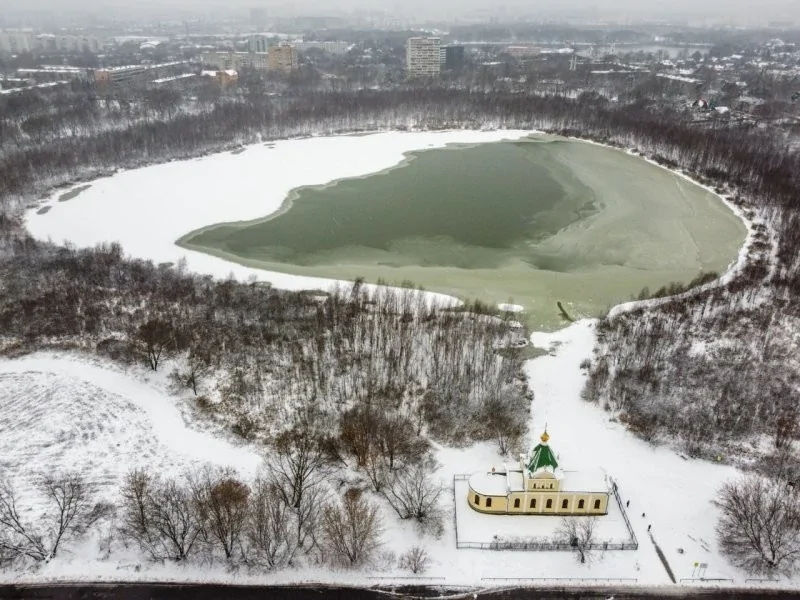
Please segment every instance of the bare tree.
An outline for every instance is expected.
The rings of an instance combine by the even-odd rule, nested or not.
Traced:
[[[486,425],[498,444],[498,451],[501,455],[505,456],[511,448],[517,443],[524,432],[524,420],[526,408],[522,410],[520,399],[508,390],[503,390],[498,394],[491,397],[484,406],[483,415]]]
[[[153,521],[153,504],[154,486],[158,483],[151,474],[142,469],[134,469],[126,475],[121,491],[122,500],[120,507],[121,514],[120,523],[120,531],[124,539],[133,541],[154,558],[161,558],[160,541],[155,535]]]
[[[800,561],[800,498],[794,488],[781,479],[768,479],[751,473],[735,481],[726,482],[718,492],[715,503],[722,512],[716,527],[721,549],[736,564],[752,574],[793,573]]]
[[[409,419],[396,412],[392,412],[379,419],[376,430],[377,437],[376,443],[389,469],[394,469],[398,461],[407,464],[421,461],[428,450],[428,445],[424,439],[416,435],[414,426]]]
[[[427,460],[397,471],[393,475],[383,494],[401,519],[415,519],[424,530],[430,531],[436,536],[440,535],[442,528],[442,512],[439,506],[439,500],[443,492],[443,488],[434,478],[436,466],[432,460]]]
[[[381,492],[391,476],[389,468],[386,464],[384,458],[378,450],[374,448],[367,455],[363,469],[367,476],[375,492]]]
[[[252,563],[271,569],[283,567],[291,564],[300,547],[300,541],[297,534],[297,517],[293,510],[284,502],[282,493],[273,482],[260,478],[254,484],[245,529],[245,537],[247,541],[247,556]]]
[[[564,541],[572,546],[575,552],[575,556],[577,561],[582,564],[591,563],[593,556],[593,551],[592,547],[595,541],[595,531],[597,523],[597,517],[582,517],[563,517],[556,531],[556,538]]]
[[[343,448],[351,454],[356,459],[358,466],[364,466],[375,447],[379,424],[379,420],[375,411],[372,407],[366,404],[360,404],[345,412],[340,419],[340,440]]]
[[[83,536],[96,522],[110,512],[109,504],[92,502],[94,490],[78,473],[60,473],[42,477],[37,487],[46,500],[46,508],[43,514],[38,515],[34,523],[24,520],[17,505],[16,492],[8,481],[0,482],[0,549],[9,560],[25,557],[41,562],[54,558],[64,543]]]
[[[228,560],[232,558],[235,552],[241,550],[242,535],[248,515],[249,487],[237,479],[235,473],[231,469],[215,470],[207,468],[192,477],[191,484],[199,520],[202,524],[205,536],[214,545],[219,546]]]
[[[327,462],[327,458],[324,441],[310,432],[294,429],[278,436],[273,445],[276,455],[275,459],[267,464],[271,479],[278,484],[278,489],[285,495],[284,500],[286,504],[295,509],[299,508],[302,503],[303,496],[307,489],[320,481]]]
[[[39,533],[34,529],[33,525],[23,520],[19,512],[17,505],[16,491],[8,480],[3,480],[0,484],[0,547],[7,562],[12,562],[23,557],[27,557],[37,561],[44,561],[48,555],[44,541]]]
[[[151,504],[152,510],[152,524],[153,530],[159,539],[164,553],[163,557],[179,561],[186,560],[196,548],[196,543],[203,530],[203,524],[200,519],[197,508],[188,485],[172,479],[168,479],[160,483],[154,491]]]
[[[325,548],[340,563],[350,566],[357,566],[370,560],[381,543],[382,524],[377,507],[364,498],[359,490],[349,489],[340,505],[328,505],[322,512],[322,532]]]
[[[39,486],[40,490],[49,501],[50,507],[42,520],[46,527],[45,535],[49,542],[49,558],[55,557],[60,546],[64,542],[81,536],[101,518],[110,513],[110,505],[101,503],[93,503],[94,488],[84,480],[83,476],[77,473],[61,473],[44,477]]]
[[[400,556],[398,564],[399,568],[408,570],[414,574],[423,573],[428,567],[430,563],[430,558],[425,549],[419,546],[414,546]]]

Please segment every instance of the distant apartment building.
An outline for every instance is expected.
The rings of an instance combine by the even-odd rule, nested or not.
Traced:
[[[440,48],[440,61],[445,69],[458,69],[464,66],[465,62],[465,47],[460,45],[447,45]]]
[[[4,31],[0,31],[0,53],[16,55],[20,53],[33,51],[34,45],[34,37],[31,32],[19,30],[8,30]]]
[[[23,68],[17,69],[17,75],[21,77],[28,77],[33,79],[37,82],[59,81],[72,79],[87,80],[92,79],[92,73],[90,69],[78,67],[62,65],[43,65],[38,68]]]
[[[519,44],[517,45],[511,45],[506,48],[506,52],[510,55],[516,58],[524,58],[539,55],[541,52],[541,48],[531,44]]]
[[[286,44],[270,46],[268,53],[268,71],[287,73],[297,69],[298,65],[298,60],[297,51],[292,45]]]
[[[101,69],[97,69],[94,73],[95,81],[96,85],[101,87],[113,84],[123,84],[137,79],[146,72],[146,68],[141,65],[133,65],[129,66],[115,67]]]
[[[223,71],[230,70],[239,71],[244,68],[259,70],[269,70],[269,57],[268,53],[243,52],[208,52],[201,55],[201,60],[204,65],[213,66],[216,70]]]
[[[36,48],[44,52],[70,52],[74,53],[87,52],[96,54],[101,51],[102,45],[98,38],[91,36],[83,36],[55,34],[41,34],[36,36]]]
[[[145,74],[149,77],[154,77],[159,75],[180,74],[175,72],[188,64],[185,60],[167,63],[144,65],[130,65],[104,68],[95,70],[94,73],[95,84],[99,87],[105,87],[111,85],[121,85],[130,84],[139,81],[143,81]]]
[[[343,55],[347,53],[350,48],[350,43],[343,41],[304,41],[302,42],[291,42],[291,45],[300,53],[306,52],[311,49],[317,49],[333,55]]]
[[[270,40],[269,36],[262,34],[255,34],[250,36],[249,41],[249,51],[253,53],[267,53],[270,44]]]
[[[425,77],[436,77],[441,73],[440,38],[428,37],[416,37],[407,39],[407,54],[406,58],[407,74],[408,78]]]

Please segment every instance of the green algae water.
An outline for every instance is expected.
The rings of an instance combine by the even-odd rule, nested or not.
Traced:
[[[257,221],[213,226],[183,237],[181,245],[268,270],[341,279],[364,277],[367,281],[410,282],[432,290],[494,303],[511,301],[524,306],[530,326],[549,329],[561,324],[556,301],[561,301],[573,316],[593,316],[648,286],[653,289],[673,281],[688,281],[704,270],[723,271],[736,256],[746,234],[742,222],[712,194],[671,173],[617,150],[558,138],[540,137],[516,141],[422,151],[409,154],[402,164],[381,173],[293,191],[279,212]]]

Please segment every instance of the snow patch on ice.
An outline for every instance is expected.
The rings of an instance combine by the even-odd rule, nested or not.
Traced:
[[[506,312],[518,313],[523,311],[524,307],[520,305],[514,304],[501,303],[497,305],[499,310]]]

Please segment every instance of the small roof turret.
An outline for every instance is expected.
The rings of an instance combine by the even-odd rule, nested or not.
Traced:
[[[550,437],[545,428],[545,430],[540,438],[541,443],[532,449],[527,466],[528,471],[533,475],[538,471],[545,470],[553,473],[558,467],[558,463],[552,450],[548,444]]]

